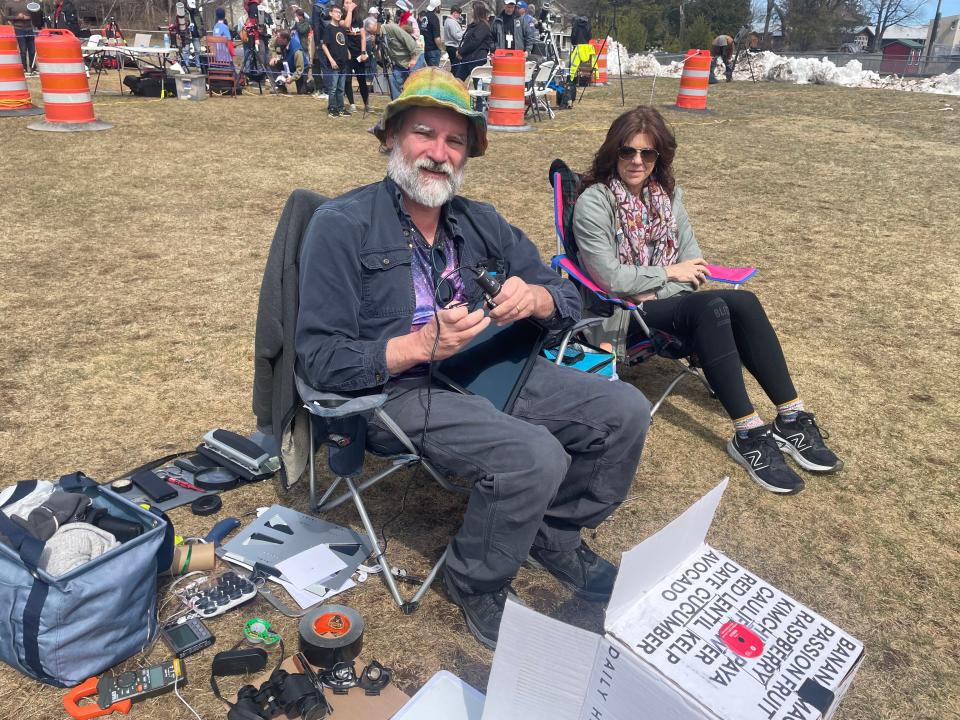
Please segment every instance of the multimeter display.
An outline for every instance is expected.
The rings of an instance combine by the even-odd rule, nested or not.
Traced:
[[[156,666],[149,669],[149,681],[151,686],[159,686],[163,684],[164,678],[164,671],[162,667]]]
[[[115,676],[103,675],[97,683],[98,699],[97,703],[101,709],[105,709],[118,702],[128,700],[135,702],[173,690],[176,684],[182,685],[186,684],[185,668],[178,658],[155,666],[122,672]]]

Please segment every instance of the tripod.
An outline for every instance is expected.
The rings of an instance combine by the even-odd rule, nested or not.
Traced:
[[[244,74],[248,80],[252,80],[257,83],[260,94],[263,95],[263,80],[267,75],[267,71],[263,63],[258,50],[259,38],[259,32],[251,31],[247,33],[247,40],[244,45],[245,50],[244,57]]]
[[[620,5],[623,4],[624,0],[612,0],[611,5],[613,9],[613,13],[609,30],[605,36],[601,45],[597,52],[593,62],[591,75],[595,76],[600,56],[606,48],[607,44],[607,39],[612,37],[616,42],[617,38],[617,16]],[[623,70],[620,55],[620,43],[617,41],[617,63],[619,71],[619,80],[621,99],[621,107],[625,106],[625,99],[623,75]],[[582,100],[587,88],[584,88],[577,100],[578,105]]]
[[[749,48],[743,47],[746,39],[749,35],[749,31],[747,27],[742,27],[735,38],[734,43],[737,50],[733,62],[733,69],[735,70],[737,64],[744,55],[750,70],[751,78],[755,83],[759,82],[759,78],[757,77],[754,69],[754,65],[752,61],[752,53],[750,53]]]

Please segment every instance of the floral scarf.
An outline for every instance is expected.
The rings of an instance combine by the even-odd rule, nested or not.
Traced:
[[[678,252],[678,236],[677,225],[673,215],[671,199],[656,181],[652,180],[645,185],[639,197],[631,193],[619,178],[614,177],[607,183],[615,198],[617,221],[624,234],[624,240],[617,243],[620,263],[641,266],[667,266],[675,262]]]

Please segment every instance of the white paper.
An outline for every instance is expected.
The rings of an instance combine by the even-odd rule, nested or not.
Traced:
[[[275,579],[275,581],[283,587],[294,601],[299,605],[301,609],[306,609],[313,606],[357,585],[353,580],[348,578],[346,582],[338,588],[329,588],[322,594],[306,589],[301,589],[282,579]],[[314,590],[322,590],[319,586],[313,585]]]
[[[601,637],[593,633],[547,617],[508,599],[501,624],[498,643],[488,684],[483,720],[578,720]]]
[[[277,569],[282,573],[284,578],[296,588],[305,589],[330,577],[347,567],[342,558],[331,550],[328,545],[319,545],[303,551],[277,564]]]

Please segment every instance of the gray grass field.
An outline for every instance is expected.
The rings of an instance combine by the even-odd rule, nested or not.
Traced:
[[[837,88],[738,83],[711,88],[712,115],[670,114],[680,145],[675,169],[701,246],[710,261],[761,267],[752,284],[777,328],[798,387],[847,464],[841,475],[808,479],[808,490],[795,497],[776,497],[755,486],[724,454],[729,422],[697,383],[683,384],[653,425],[630,499],[589,541],[612,558],[662,526],[728,474],[732,479],[708,541],[859,638],[868,648],[865,662],[837,717],[847,720],[906,720],[960,717],[960,563],[956,392],[960,327],[955,274],[960,252],[960,111],[953,97]],[[28,131],[28,119],[0,119],[0,475],[5,485],[26,478],[53,478],[78,468],[103,481],[153,457],[193,446],[213,426],[249,431],[254,321],[261,274],[280,208],[292,188],[306,187],[331,195],[382,178],[384,162],[367,130],[372,119],[327,119],[324,104],[310,98],[245,96],[192,103],[99,95],[95,110],[117,127],[104,133],[51,134]],[[617,88],[589,90],[583,104],[528,134],[493,136],[488,156],[470,162],[464,194],[493,203],[550,257],[554,247],[547,166],[556,156],[583,170],[620,107]],[[438,669],[449,669],[483,690],[493,655],[471,639],[458,612],[438,589],[412,617],[397,612],[375,579],[340,597],[367,618],[366,654],[396,668],[398,685],[411,693]],[[407,513],[390,527],[391,549],[411,573],[427,569],[457,526],[463,504],[422,481],[411,488]],[[602,626],[602,607],[576,601],[544,573],[523,570],[516,584],[522,599],[540,611],[594,630]],[[37,684],[5,667],[0,672],[0,717],[30,720],[63,716],[61,691]],[[295,625],[261,602],[210,623],[221,650],[232,646],[249,615],[268,617],[294,645]],[[225,495],[223,516],[278,502],[305,509],[304,490],[283,495],[269,482]],[[206,684],[213,649],[189,659],[190,683],[183,693],[206,720],[225,716]],[[377,524],[392,515],[406,480],[398,477],[371,495],[369,506]],[[654,363],[624,373],[624,379],[655,396],[670,378],[665,365]],[[171,694],[134,708],[132,715],[162,719],[193,717]],[[180,534],[204,534],[213,522],[180,509],[171,515]],[[652,82],[633,80],[627,84],[627,105],[649,102]],[[678,82],[660,80],[653,103],[672,104]],[[759,410],[769,417],[772,410],[752,383]],[[357,524],[345,508],[333,520]]]

